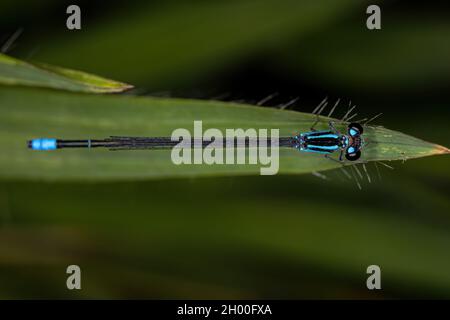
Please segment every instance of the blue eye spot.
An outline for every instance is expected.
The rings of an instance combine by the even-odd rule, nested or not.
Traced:
[[[349,130],[349,134],[352,136],[356,136],[359,132],[356,130],[352,128]]]
[[[354,147],[350,147],[347,149],[348,153],[354,153],[355,152],[355,148]]]

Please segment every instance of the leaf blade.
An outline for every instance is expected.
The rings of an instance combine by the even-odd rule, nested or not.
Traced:
[[[73,94],[36,89],[14,88],[2,87],[0,91],[0,142],[6,151],[0,155],[0,177],[7,178],[61,180],[112,180],[157,179],[177,177],[202,176],[240,175],[259,174],[261,165],[175,165],[171,162],[170,151],[147,151],[69,150],[58,150],[54,152],[38,152],[26,149],[26,141],[33,138],[46,137],[69,139],[105,138],[111,135],[126,136],[170,136],[176,128],[186,128],[193,132],[193,120],[203,120],[203,131],[209,128],[216,128],[223,131],[228,128],[280,129],[280,136],[289,136],[302,131],[308,131],[314,119],[312,114],[211,101],[114,96],[105,96]],[[339,164],[314,154],[300,153],[296,150],[280,148],[280,174],[298,174],[339,168]],[[389,161],[403,159],[404,155],[399,148],[391,148],[387,151],[383,151],[384,144],[371,144],[361,158],[366,161],[383,160]],[[380,133],[400,136],[413,144],[420,140],[384,128],[366,127],[366,135],[369,140],[384,139]],[[422,153],[413,151],[408,154],[409,158],[449,152],[448,150],[422,141]],[[327,128],[327,121],[319,123],[319,127]],[[346,125],[339,125],[338,129],[344,129]]]
[[[0,84],[6,85],[39,87],[56,89],[80,92],[95,93],[107,93],[122,92],[133,87],[127,84],[107,79],[94,75],[79,71],[52,66],[44,64],[32,64],[8,56],[0,53]]]

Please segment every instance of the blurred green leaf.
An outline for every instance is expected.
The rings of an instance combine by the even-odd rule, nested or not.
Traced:
[[[32,64],[18,60],[0,53],[0,84],[7,85],[16,85],[38,87],[43,87],[73,91],[97,93],[105,93],[120,92],[131,88],[133,86],[103,78],[90,74],[78,71],[52,66],[41,64]]]
[[[367,30],[361,19],[340,22],[304,38],[288,50],[279,51],[274,64],[294,76],[308,76],[337,87],[351,87],[373,89],[404,89],[411,90],[411,86],[421,89],[445,86],[450,77],[450,43],[449,39],[450,25],[447,17],[433,17],[433,21],[429,17],[399,15],[391,16],[387,14],[383,15],[382,30],[371,31]],[[420,27],[416,24],[420,18]]]
[[[401,180],[397,172],[383,172],[383,181],[374,183],[356,194],[352,183],[323,181],[306,177],[254,177],[177,180],[119,183],[0,183],[1,211],[4,224],[0,237],[0,249],[2,294],[12,294],[18,283],[24,283],[16,295],[36,297],[50,296],[65,297],[75,294],[87,297],[186,298],[267,298],[356,297],[393,296],[450,296],[450,260],[446,249],[450,244],[450,218],[447,214],[449,202],[443,189],[441,202],[427,195],[431,191],[417,184],[413,175]],[[60,289],[65,267],[75,261],[86,271],[81,292],[74,293]],[[383,291],[376,294],[365,289],[366,269],[371,263],[382,267]]]
[[[0,91],[0,143],[6,151],[0,155],[0,176],[11,178],[81,179],[140,179],[182,176],[238,174],[259,174],[260,165],[173,165],[170,150],[117,151],[80,149],[65,149],[54,152],[37,152],[26,148],[26,141],[33,138],[50,137],[65,139],[102,139],[111,136],[170,136],[176,128],[186,128],[193,132],[193,121],[203,120],[203,129],[216,128],[224,132],[228,128],[280,129],[280,136],[290,136],[295,133],[309,131],[316,116],[310,114],[212,101],[206,101],[115,96],[99,96],[63,93],[45,90],[2,87]],[[446,148],[431,144],[404,134],[379,127],[366,127],[364,136],[369,143],[362,155],[362,161],[408,159],[449,152]],[[339,164],[314,154],[302,153],[290,148],[280,148],[280,173],[296,174],[338,168]],[[329,118],[323,118],[317,128],[327,128]],[[345,124],[337,124],[337,128],[346,131]]]
[[[101,24],[86,25],[80,32],[64,33],[49,39],[37,38],[39,43],[30,43],[26,52],[39,45],[35,58],[57,65],[69,66],[120,79],[151,89],[170,87],[195,80],[213,70],[219,71],[235,62],[252,54],[258,50],[277,47],[327,24],[343,14],[350,8],[359,4],[349,0],[324,0],[318,1],[280,0],[248,0],[230,1],[200,1],[174,2],[159,6],[152,4],[128,7],[115,14],[104,17]],[[122,54],[125,49],[128,54]]]

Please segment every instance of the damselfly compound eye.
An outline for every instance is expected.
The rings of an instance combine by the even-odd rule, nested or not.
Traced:
[[[363,134],[363,127],[358,123],[350,123],[348,127],[348,133],[351,137],[355,137]]]
[[[355,150],[355,148],[353,147],[349,147],[345,155],[346,159],[350,161],[355,161],[359,159],[361,155],[361,151],[359,150]],[[349,151],[351,150],[352,152]]]

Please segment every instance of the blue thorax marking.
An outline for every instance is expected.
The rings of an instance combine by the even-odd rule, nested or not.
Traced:
[[[333,151],[338,149],[339,147],[338,145],[328,146],[312,145],[308,145],[308,148],[311,148],[327,150],[331,150]]]
[[[328,151],[312,150],[308,149],[309,150],[303,149],[305,150],[301,149],[299,150],[301,151],[314,153],[325,154],[329,154],[332,152]]]
[[[306,139],[338,139],[339,137],[340,136],[328,130],[326,131],[316,131],[308,132],[301,135]]]

